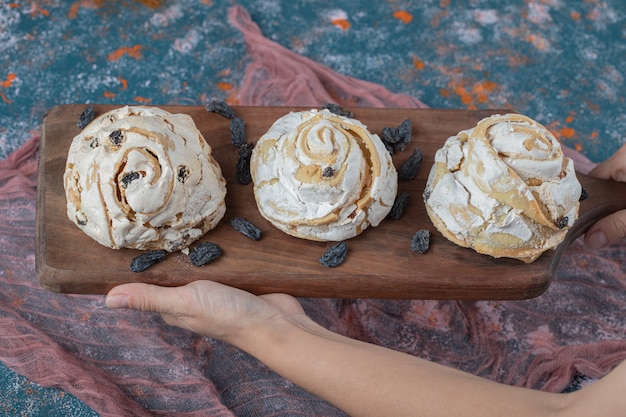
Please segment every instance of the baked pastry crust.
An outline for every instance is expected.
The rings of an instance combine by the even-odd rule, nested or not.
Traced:
[[[369,226],[377,226],[386,216],[392,207],[397,191],[397,173],[389,153],[378,136],[369,132],[366,126],[357,120],[334,114],[325,109],[290,113],[278,119],[256,144],[251,159],[251,172],[254,185],[254,194],[260,213],[277,228],[292,236],[317,241],[341,241],[358,235]]]
[[[144,250],[164,249],[170,252],[182,249],[215,227],[225,213],[226,183],[219,166],[212,155],[212,151],[190,116],[183,114],[172,114],[156,107],[126,106],[106,113],[96,118],[74,138],[69,150],[64,175],[68,217],[88,235],[103,245],[114,249],[129,248]]]
[[[557,246],[578,217],[581,186],[576,177],[572,160],[564,156],[559,142],[544,126],[525,116],[517,114],[493,115],[480,121],[474,128],[462,131],[447,140],[442,148],[436,152],[434,164],[429,174],[424,195],[427,212],[436,228],[448,239],[457,244],[497,258],[506,256],[531,263],[544,252]]]

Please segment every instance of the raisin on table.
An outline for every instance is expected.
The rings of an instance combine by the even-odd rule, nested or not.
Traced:
[[[430,231],[426,229],[422,229],[417,231],[413,237],[411,243],[411,247],[412,251],[418,253],[423,254],[427,252],[429,248],[430,244]]]
[[[88,125],[94,119],[95,115],[95,111],[93,107],[94,106],[89,106],[84,109],[84,110],[79,117],[78,121],[77,122],[77,127],[81,129],[82,129]]]
[[[225,101],[221,100],[214,100],[205,106],[208,112],[212,112],[218,114],[227,118],[231,119],[236,116],[233,110]]]
[[[161,261],[166,258],[167,252],[164,250],[153,250],[144,253],[134,258],[131,263],[130,268],[131,272],[141,272],[145,270],[151,266]]]
[[[410,193],[404,192],[397,196],[391,209],[388,215],[388,217],[394,220],[397,220],[401,218],[404,212],[404,211],[408,204],[410,197]]]
[[[332,246],[322,255],[320,259],[320,263],[326,267],[331,268],[340,266],[344,261],[346,257],[347,253],[347,244],[344,242],[339,242]]]
[[[213,261],[219,257],[222,253],[221,248],[216,244],[212,242],[203,242],[198,245],[190,252],[188,256],[192,263],[196,266],[203,266]]]
[[[410,180],[414,178],[418,174],[421,164],[423,158],[423,154],[421,150],[417,146],[411,155],[399,169],[398,176],[400,180]]]
[[[237,231],[249,238],[256,241],[260,240],[262,236],[262,231],[249,221],[241,217],[235,217],[230,222],[231,226]]]

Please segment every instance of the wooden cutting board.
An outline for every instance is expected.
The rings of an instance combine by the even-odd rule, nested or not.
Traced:
[[[422,194],[435,152],[448,137],[473,126],[482,118],[502,111],[491,110],[477,111],[427,109],[353,109],[354,117],[366,124],[371,132],[380,134],[384,127],[396,127],[408,117],[413,123],[413,143],[404,151],[393,155],[394,162],[398,168],[417,146],[423,150],[424,158],[418,177],[408,182],[400,181],[398,192],[410,192],[410,202],[401,220],[385,220],[379,225],[348,241],[348,255],[344,264],[336,268],[325,268],[318,259],[332,243],[312,242],[291,237],[276,229],[258,214],[251,185],[243,186],[235,181],[236,150],[231,143],[228,120],[199,106],[160,106],[166,110],[189,114],[213,149],[228,184],[227,211],[222,222],[202,239],[217,243],[223,250],[222,256],[212,263],[203,267],[193,266],[184,253],[171,253],[165,260],[141,273],[134,273],[129,270],[130,261],[141,252],[134,250],[114,250],[101,246],[85,234],[67,218],[63,176],[68,149],[73,137],[80,132],[75,123],[86,105],[59,105],[49,111],[43,122],[40,149],[36,247],[36,268],[38,279],[44,288],[55,292],[103,294],[120,283],[141,282],[178,286],[199,279],[213,280],[257,293],[285,292],[295,296],[352,298],[473,299],[523,299],[538,296],[548,288],[566,246],[596,219],[626,206],[626,197],[615,202],[615,194],[626,196],[624,184],[592,179],[581,175],[581,181],[591,195],[582,205],[580,219],[561,246],[544,254],[531,265],[509,259],[495,259],[452,244],[436,231],[425,212]],[[246,122],[246,134],[249,142],[255,142],[277,118],[297,108],[275,107],[234,107],[235,113]],[[228,221],[235,216],[245,217],[259,227],[263,233],[261,241],[252,241],[232,229]],[[409,247],[412,236],[418,229],[430,229],[432,238],[430,250],[425,254],[414,254]],[[95,105],[96,116],[120,106]]]

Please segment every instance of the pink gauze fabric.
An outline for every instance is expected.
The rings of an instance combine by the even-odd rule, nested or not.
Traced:
[[[339,410],[285,380],[248,355],[224,343],[201,337],[165,324],[157,314],[105,309],[102,296],[66,295],[43,291],[35,278],[34,261],[36,162],[37,134],[0,164],[0,328],[0,360],[12,369],[45,386],[61,388],[77,396],[102,416],[266,416],[271,415],[344,416]],[[307,312],[319,323],[342,334],[419,356],[500,382],[556,392],[565,389],[577,375],[600,378],[626,358],[626,265],[626,244],[615,245],[596,253],[587,253],[577,241],[569,249],[549,290],[537,299],[518,301],[455,301],[300,299]],[[413,98],[389,92],[384,88],[333,73],[330,69],[295,54],[264,38],[245,10],[237,5],[229,11],[230,22],[240,29],[249,47],[250,61],[238,98],[241,105],[295,105],[318,106],[332,101],[344,106],[424,107],[423,103]],[[594,165],[569,149],[586,171]]]

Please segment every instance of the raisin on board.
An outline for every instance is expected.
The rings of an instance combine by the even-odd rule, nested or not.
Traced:
[[[409,119],[405,119],[397,128],[389,127],[385,127],[382,129],[380,137],[387,150],[391,153],[398,152],[404,150],[412,138],[412,123]]]
[[[153,250],[144,253],[134,258],[131,263],[130,268],[131,272],[141,272],[145,270],[151,266],[161,261],[166,257],[167,253],[165,250]]]
[[[77,122],[77,127],[81,129],[83,129],[93,120],[95,116],[95,112],[93,106],[89,106],[84,109],[84,110],[79,117],[78,121]]]
[[[388,215],[388,217],[394,220],[397,220],[401,218],[404,212],[404,211],[408,204],[410,197],[410,193],[404,192],[397,196],[391,209]]]
[[[231,135],[231,141],[234,146],[239,147],[246,143],[246,138],[244,124],[244,120],[238,117],[233,117],[229,123],[229,128]]]
[[[344,242],[339,242],[328,248],[328,249],[320,258],[320,263],[326,267],[331,268],[336,267],[342,264],[346,258],[347,252],[347,244]]]
[[[254,144],[244,144],[239,147],[238,152],[239,157],[236,166],[236,179],[239,184],[245,185],[249,184],[252,180],[250,169],[250,161]]]
[[[235,217],[230,222],[231,226],[237,231],[249,238],[256,241],[260,240],[262,236],[262,231],[249,221],[241,217]]]
[[[345,110],[340,106],[338,104],[332,103],[327,103],[321,108],[328,110],[332,113],[341,116],[351,118],[353,117],[353,113],[349,111]]]
[[[210,242],[202,242],[193,249],[188,255],[193,265],[198,266],[203,266],[213,261],[219,257],[222,253],[221,248],[217,244]]]
[[[417,253],[424,254],[429,249],[430,243],[430,234],[429,230],[425,229],[420,229],[422,230],[417,231],[413,237],[411,241],[411,247],[412,251]]]
[[[214,100],[207,104],[205,109],[209,112],[213,112],[220,115],[225,117],[231,119],[236,116],[233,110],[225,101],[221,100]]]
[[[398,176],[400,180],[410,180],[414,178],[417,174],[419,170],[423,158],[423,154],[421,150],[417,146],[411,155],[399,169]]]

